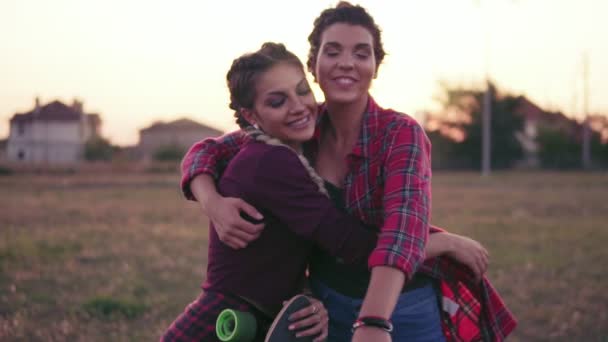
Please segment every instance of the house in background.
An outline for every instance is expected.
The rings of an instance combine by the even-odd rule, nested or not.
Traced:
[[[562,112],[549,112],[542,109],[524,96],[520,96],[514,112],[523,118],[523,131],[517,132],[515,134],[522,147],[524,155],[524,159],[519,162],[517,166],[529,168],[536,168],[540,166],[539,152],[540,148],[538,139],[540,130],[545,129],[556,131],[565,136],[575,141],[582,141],[582,125],[575,120],[567,117]]]
[[[81,161],[85,144],[90,138],[98,136],[101,120],[99,115],[84,113],[82,101],[74,100],[70,107],[59,101],[54,101],[45,105],[41,105],[39,98],[36,98],[34,108],[26,113],[17,113],[10,119],[10,130],[7,145],[7,159],[13,161],[55,164],[70,163]]]
[[[192,145],[196,142],[209,137],[216,137],[222,135],[223,132],[186,118],[182,118],[171,122],[155,122],[150,126],[140,130],[139,135],[140,135],[139,142],[136,148],[137,156],[142,159],[147,160],[153,159],[155,155],[163,148],[172,148],[184,152]]]

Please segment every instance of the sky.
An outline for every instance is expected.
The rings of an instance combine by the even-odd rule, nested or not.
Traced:
[[[323,9],[336,5],[336,1],[311,0],[303,1],[265,0],[249,1],[165,0],[0,0],[0,139],[8,136],[10,119],[15,113],[32,110],[36,96],[44,104],[58,99],[70,105],[75,97],[84,102],[84,111],[102,114],[102,136],[119,145],[137,144],[139,130],[158,120],[165,121],[188,117],[224,131],[236,129],[228,103],[225,75],[233,59],[256,49],[265,41],[281,42],[305,61],[308,49],[307,38],[314,20]],[[353,2],[368,9],[382,29],[385,49],[388,53],[370,92],[382,106],[393,108],[422,120],[421,112],[438,109],[437,97],[441,94],[440,80],[455,85],[481,87],[487,73],[502,91],[525,95],[544,108],[562,111],[574,118],[583,118],[583,55],[587,54],[589,70],[589,110],[595,113],[608,113],[608,21],[603,19],[608,10],[608,0],[362,0]],[[315,87],[316,99],[323,100],[322,93]]]

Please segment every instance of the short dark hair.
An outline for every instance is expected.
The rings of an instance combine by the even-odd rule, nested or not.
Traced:
[[[325,10],[314,21],[313,29],[308,38],[310,45],[307,62],[307,66],[314,75],[314,68],[319,51],[321,42],[321,37],[324,31],[330,26],[337,23],[343,23],[361,26],[367,29],[373,37],[373,46],[374,56],[376,60],[376,69],[380,65],[386,55],[381,38],[381,30],[375,22],[372,16],[362,7],[358,5],[353,5],[345,1],[340,1],[336,6]]]
[[[303,64],[295,54],[286,49],[284,45],[280,43],[267,42],[262,45],[260,49],[254,52],[245,54],[234,60],[226,76],[227,83],[230,93],[230,102],[229,107],[235,111],[234,115],[237,123],[242,129],[250,125],[239,112],[243,109],[252,109],[256,95],[255,90],[255,83],[260,75],[274,66],[280,63],[287,63],[299,67],[304,72]]]

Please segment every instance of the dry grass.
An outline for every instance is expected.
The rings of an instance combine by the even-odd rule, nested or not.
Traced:
[[[75,174],[69,175],[10,175],[0,179],[0,340],[23,341],[105,341],[153,341],[198,293],[205,267],[207,224],[193,203],[183,200],[177,186],[178,176],[174,174]],[[470,173],[437,173],[434,179],[433,222],[456,232],[467,234],[483,242],[493,254],[490,277],[521,322],[511,341],[608,341],[608,279],[606,275],[608,258],[608,201],[608,175],[572,173],[511,173],[497,174],[485,179]]]

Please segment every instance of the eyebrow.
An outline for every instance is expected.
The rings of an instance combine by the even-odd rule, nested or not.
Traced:
[[[296,86],[296,88],[299,88],[303,86],[308,86],[308,83],[306,78],[303,78]]]
[[[266,93],[265,96],[281,95],[279,96],[281,96],[285,94],[285,91],[281,90],[277,90]],[[298,88],[302,86],[307,83],[307,81],[306,77],[305,77],[296,84],[296,88]]]
[[[371,46],[369,43],[360,43],[356,44],[354,49],[356,50],[361,49],[370,49],[370,51],[372,47]],[[343,48],[343,45],[337,42],[335,42],[331,41],[324,44],[324,47],[328,47],[327,46],[335,48],[339,48],[339,49]]]

